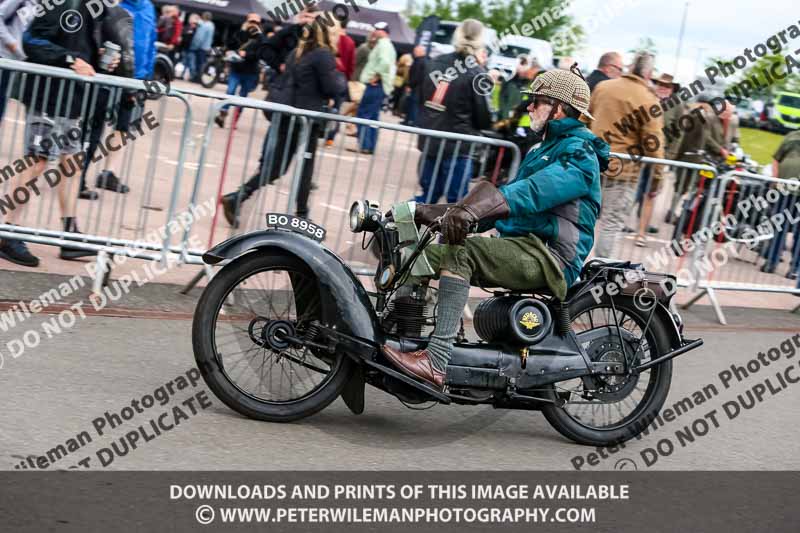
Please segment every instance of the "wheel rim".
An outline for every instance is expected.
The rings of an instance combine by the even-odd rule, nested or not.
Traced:
[[[564,401],[563,410],[572,420],[588,429],[606,431],[622,428],[636,420],[647,407],[658,380],[659,367],[626,376],[602,376],[584,379],[575,379],[560,383],[556,387],[556,394]],[[613,310],[609,307],[600,305],[585,310],[572,319],[572,328],[581,344],[586,344],[586,337],[598,336],[585,347],[591,360],[613,363],[623,362],[625,353],[635,366],[653,360],[655,350],[651,332],[640,342],[645,325],[640,317],[624,308],[617,306],[616,315],[623,338],[622,343],[617,333]],[[638,344],[640,349],[633,353]]]
[[[319,350],[295,345],[287,337],[314,339],[319,333],[321,310],[318,286],[313,274],[288,267],[261,269],[243,276],[230,288],[217,306],[211,332],[215,358],[224,377],[240,392],[262,403],[285,405],[296,403],[312,396],[330,381],[342,362],[341,358]]]

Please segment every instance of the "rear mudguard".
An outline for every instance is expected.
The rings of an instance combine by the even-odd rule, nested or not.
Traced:
[[[330,327],[344,328],[349,334],[379,346],[383,341],[383,335],[372,303],[364,287],[353,273],[338,256],[316,241],[296,233],[278,229],[259,231],[233,237],[215,246],[203,255],[203,262],[212,265],[237,258],[248,253],[270,253],[282,251],[293,255],[306,264],[318,278],[324,305],[335,307],[335,323],[325,324]]]
[[[668,307],[670,298],[665,301],[660,301],[655,303],[656,308],[654,312],[655,317],[660,318],[665,324],[671,347],[674,351],[680,348],[684,345],[684,340],[682,334],[682,325],[679,317],[674,316]],[[569,306],[572,302],[582,296],[589,291],[590,287],[599,282],[586,280],[577,283],[568,290],[565,305]]]

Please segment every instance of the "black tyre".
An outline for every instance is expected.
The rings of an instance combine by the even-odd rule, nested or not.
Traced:
[[[305,263],[288,254],[260,251],[247,254],[223,268],[211,281],[198,302],[193,321],[193,345],[196,361],[204,379],[215,395],[232,409],[250,418],[273,422],[288,422],[309,416],[321,410],[336,399],[352,373],[352,361],[345,354],[304,347],[286,340],[284,336],[312,340],[320,344],[326,344],[318,327],[332,317],[321,316],[326,312],[322,303],[317,279]]]
[[[671,384],[672,362],[668,361],[641,373],[622,377],[610,376],[572,380],[553,385],[548,392],[548,400],[565,400],[564,405],[546,404],[542,410],[549,423],[562,435],[580,444],[596,446],[608,446],[626,441],[640,434],[655,418],[667,398]],[[592,294],[586,294],[570,306],[571,325],[580,340],[595,337],[587,348],[591,359],[620,363],[626,356],[637,365],[657,358],[671,350],[667,326],[654,316],[643,339],[642,334],[646,328],[649,310],[639,308],[631,297],[614,296],[614,310],[607,294],[598,303]],[[622,331],[624,348],[616,329],[617,321]]]
[[[213,88],[220,80],[223,68],[217,60],[209,60],[203,65],[200,76],[200,82],[203,87],[209,89]]]

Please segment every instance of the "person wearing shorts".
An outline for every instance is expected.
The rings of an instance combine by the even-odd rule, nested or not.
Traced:
[[[28,203],[53,188],[57,194],[65,233],[79,233],[75,216],[77,179],[69,179],[80,172],[84,156],[81,152],[81,106],[84,96],[91,96],[91,84],[77,82],[70,89],[71,98],[63,98],[57,90],[40,89],[49,86],[41,76],[38,83],[27,83],[20,97],[27,110],[24,152],[21,159],[24,163],[14,167],[19,171],[6,179],[10,191],[24,190],[25,195],[16,194],[14,206],[5,209],[5,223],[19,224]],[[93,77],[99,64],[100,48],[97,36],[106,16],[105,12],[95,16],[83,1],[66,0],[34,18],[22,40],[23,48],[29,62],[71,69],[80,76]],[[37,267],[40,260],[30,252],[23,240],[3,238],[0,242],[0,256],[19,265]],[[75,31],[67,31],[60,23],[66,11],[77,11],[84,23]],[[65,246],[60,249],[61,259],[73,259],[95,255],[96,252]],[[49,161],[59,161],[58,167],[44,174]],[[107,72],[112,73],[119,64],[119,59],[108,64]]]

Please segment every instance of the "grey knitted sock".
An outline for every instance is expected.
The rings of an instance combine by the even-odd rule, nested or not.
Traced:
[[[463,311],[468,299],[470,285],[468,281],[455,277],[440,277],[438,296],[438,306],[435,329],[427,347],[433,367],[440,371],[444,372],[451,357],[453,343],[458,332]]]

